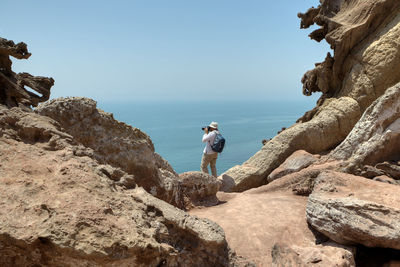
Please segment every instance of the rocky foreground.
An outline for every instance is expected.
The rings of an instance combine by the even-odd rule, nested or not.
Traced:
[[[0,39],[0,205],[0,266],[329,266],[398,266],[400,262],[400,10],[399,0],[321,0],[321,5],[300,15],[302,29],[316,24],[321,27],[310,34],[311,38],[318,41],[325,39],[332,47],[334,53],[303,76],[303,94],[309,95],[315,92],[323,92],[316,107],[264,145],[261,150],[243,164],[232,168],[218,178],[197,172],[177,174],[165,159],[156,153],[150,137],[140,130],[115,120],[112,115],[97,108],[94,100],[83,98],[62,98],[48,101],[54,79],[13,73],[9,56],[24,60],[30,57],[26,44]]]

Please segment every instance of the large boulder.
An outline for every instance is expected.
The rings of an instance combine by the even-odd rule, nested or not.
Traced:
[[[222,228],[212,221],[195,217],[153,196],[135,184],[135,177],[122,169],[105,163],[93,148],[84,147],[73,134],[76,132],[66,133],[59,124],[51,118],[17,108],[10,109],[0,105],[0,193],[2,197],[0,203],[0,266],[179,266],[239,266],[241,261],[245,266],[246,261],[238,259],[228,246]],[[143,139],[133,139],[138,145],[150,150],[144,134],[132,129],[131,132],[139,134]],[[115,142],[120,142],[117,135]]]
[[[324,171],[316,178],[312,194],[308,197],[306,212],[307,220],[313,228],[339,243],[347,245],[352,244],[360,244],[370,247],[378,247],[400,249],[400,186],[388,184],[370,180],[362,177],[331,171]]]
[[[316,68],[306,73],[303,78],[303,93],[309,95],[315,92],[322,92],[322,96],[314,109],[306,113],[296,124],[282,132],[262,147],[262,149],[241,165],[235,166],[221,176],[228,184],[227,191],[241,191],[267,183],[267,176],[296,150],[303,149],[311,153],[320,153],[333,148],[342,142],[350,132],[363,113],[372,102],[384,93],[387,89],[400,81],[400,72],[397,67],[400,63],[400,2],[396,0],[350,0],[346,1],[332,0],[322,0],[319,7],[311,9],[304,14],[299,14],[302,20],[301,27],[306,28],[317,23],[321,28],[311,33],[310,37],[318,41],[325,39],[331,46],[334,52],[332,57],[329,53],[324,62],[316,64]]]
[[[104,112],[96,107],[97,103],[91,99],[79,97],[73,97],[69,98],[58,98],[42,104],[34,112],[52,118],[62,127],[64,132],[72,136],[73,140],[77,143],[92,150],[91,156],[101,163],[110,165],[119,168],[133,177],[134,182],[155,196],[169,203],[181,208],[184,208],[183,197],[180,191],[179,179],[178,175],[172,168],[167,161],[155,152],[153,144],[149,136],[139,129],[118,121],[114,119],[112,114]]]

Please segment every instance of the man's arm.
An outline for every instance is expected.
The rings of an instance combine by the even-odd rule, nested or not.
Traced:
[[[202,140],[202,142],[207,142],[211,140],[214,134],[213,133],[215,132],[211,132],[207,134],[207,133],[204,134]]]

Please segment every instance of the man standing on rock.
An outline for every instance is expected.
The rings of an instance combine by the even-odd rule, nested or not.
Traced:
[[[202,138],[202,142],[206,142],[206,145],[203,151],[203,154],[201,164],[201,171],[205,173],[209,173],[208,170],[208,165],[210,165],[212,176],[217,177],[216,163],[218,155],[218,153],[214,151],[213,151],[211,146],[214,142],[216,135],[219,134],[218,127],[218,123],[216,122],[211,122],[209,126],[203,128],[204,132],[205,132]]]

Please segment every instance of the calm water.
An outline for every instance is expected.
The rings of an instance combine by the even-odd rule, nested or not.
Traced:
[[[203,132],[200,127],[207,125],[212,121],[218,121],[220,131],[226,140],[225,148],[218,158],[217,165],[219,174],[233,166],[244,162],[262,147],[261,140],[272,138],[281,128],[290,126],[306,111],[313,107],[314,103],[309,100],[301,102],[273,102],[269,103],[253,102],[241,102],[217,103],[183,102],[115,103],[99,102],[98,107],[106,111],[113,113],[115,118],[126,123],[139,128],[150,136],[155,146],[155,150],[170,163],[178,173],[199,169],[204,144],[201,141]]]

